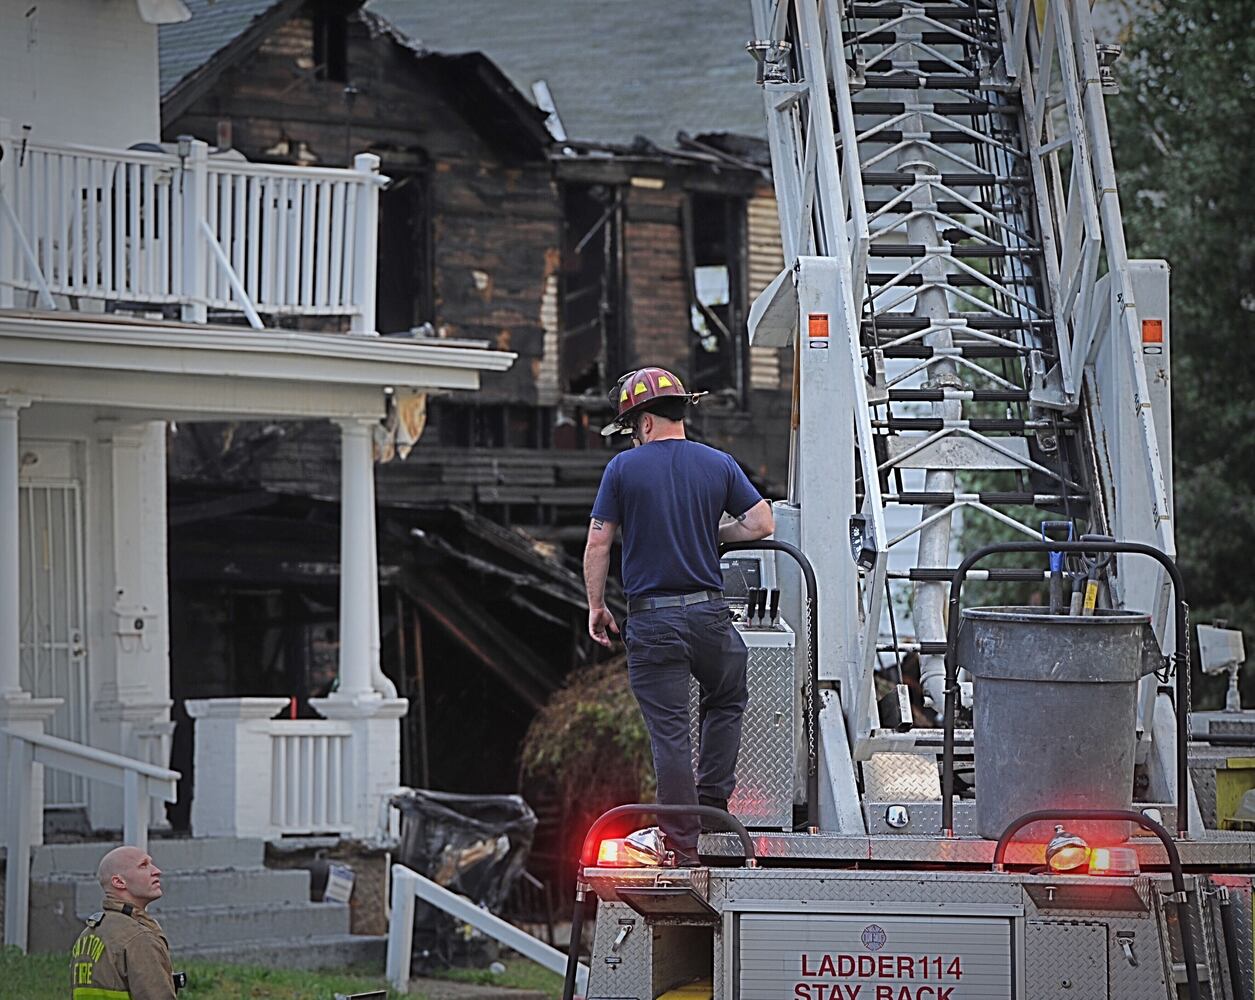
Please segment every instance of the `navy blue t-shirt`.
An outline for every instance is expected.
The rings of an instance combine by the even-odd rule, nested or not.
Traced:
[[[616,454],[605,469],[591,518],[622,525],[622,580],[627,597],[661,596],[722,589],[717,530],[723,512],[740,516],[763,499],[732,458],[724,452],[684,439],[662,439]]]

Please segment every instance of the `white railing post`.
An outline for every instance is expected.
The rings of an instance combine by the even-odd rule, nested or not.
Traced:
[[[0,733],[0,739],[6,743],[6,764],[7,812],[6,835],[7,849],[5,903],[5,944],[16,946],[24,952],[27,947],[29,894],[32,841],[31,812],[34,801],[34,764],[31,744],[19,737]]]
[[[206,218],[208,178],[208,148],[204,142],[186,137],[179,137],[180,156],[183,161],[180,181],[182,189],[181,241],[182,261],[181,290],[183,322],[204,323],[207,318],[207,250],[200,223]]]
[[[17,238],[7,212],[0,212],[0,308],[11,308],[14,304],[14,283],[17,276],[16,263]],[[10,121],[0,117],[0,189],[0,199],[11,205],[15,196],[17,171],[18,145],[12,138]]]
[[[20,640],[21,630],[20,605],[21,581],[19,572],[20,538],[19,507],[19,476],[20,456],[19,411],[29,401],[0,397],[0,698],[23,696],[20,675]]]
[[[413,924],[416,906],[416,896],[409,870],[399,865],[393,865],[390,873],[392,878],[390,915],[386,956],[386,979],[391,987],[401,993],[408,993],[412,954]]]
[[[354,169],[364,176],[359,186],[354,223],[355,229],[353,278],[355,311],[352,318],[351,329],[353,333],[376,335],[376,290],[379,188],[376,179],[379,173],[380,159],[375,154],[363,153],[354,157]]]

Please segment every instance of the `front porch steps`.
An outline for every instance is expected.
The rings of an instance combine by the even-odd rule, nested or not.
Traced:
[[[202,838],[198,839],[154,839],[149,847],[163,874],[164,895],[151,909],[169,939],[174,966],[178,968],[181,959],[193,957],[222,962],[310,969],[369,964],[382,966],[386,938],[351,934],[348,905],[310,902],[308,871],[271,869],[264,866],[265,843],[261,839]],[[33,854],[29,951],[36,952],[68,951],[86,917],[100,908],[101,893],[93,874],[99,860],[115,843],[92,842],[41,846]]]

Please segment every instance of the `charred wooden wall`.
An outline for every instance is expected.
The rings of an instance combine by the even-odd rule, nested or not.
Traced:
[[[348,13],[342,79],[327,79],[315,59],[315,7],[275,27],[252,53],[224,68],[195,95],[166,108],[165,139],[188,133],[215,145],[222,137],[252,161],[347,166],[356,152],[374,151],[394,183],[381,204],[381,248],[393,254],[397,237],[411,228],[416,266],[397,269],[382,257],[379,315],[409,319],[382,332],[430,322],[441,337],[482,339],[520,356],[510,372],[484,375],[482,391],[471,397],[447,397],[432,407],[429,428],[418,450],[478,446],[546,449],[571,445],[553,428],[573,374],[561,370],[560,302],[564,243],[563,184],[605,185],[623,199],[622,318],[613,355],[623,367],[661,363],[689,376],[692,340],[685,220],[686,203],[695,191],[751,201],[763,182],[754,172],[674,158],[660,152],[547,158],[547,149],[527,131],[527,110],[482,55],[450,56],[420,52],[370,13]],[[711,397],[695,413],[694,429],[710,443],[730,451],[769,484],[784,482],[790,373],[783,352],[776,382],[755,381],[746,365],[747,386],[739,401]],[[518,473],[544,489],[538,503],[583,509],[584,480],[572,484],[546,457],[538,457],[541,483],[530,470]],[[579,444],[608,459],[596,434],[577,434]],[[403,184],[418,194],[412,204],[394,196]],[[590,427],[604,414],[588,414]]]

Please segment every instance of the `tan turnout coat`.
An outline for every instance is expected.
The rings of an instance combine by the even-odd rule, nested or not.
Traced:
[[[172,1000],[176,997],[167,941],[158,923],[145,912],[112,897],[105,897],[102,912],[93,915],[75,943],[71,953],[71,976],[72,1000]]]

